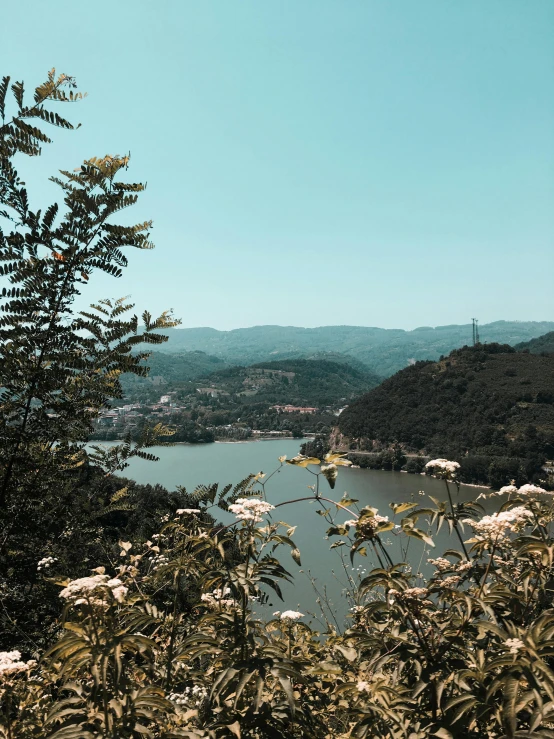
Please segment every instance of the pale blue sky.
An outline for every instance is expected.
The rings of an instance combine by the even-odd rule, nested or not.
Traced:
[[[29,87],[41,81],[49,67],[74,75],[89,97],[71,112],[84,126],[76,133],[56,132],[54,143],[27,173],[37,208],[52,193],[45,181],[58,167],[74,168],[87,156],[132,151],[132,177],[148,181],[148,189],[134,218],[154,218],[156,251],[130,254],[130,267],[121,281],[105,278],[93,282],[89,300],[132,293],[138,304],[155,312],[171,306],[187,326],[211,326],[224,329],[267,323],[296,325],[353,324],[400,328],[503,319],[553,320],[554,314],[554,0],[219,0],[18,1],[3,8],[0,35],[0,73],[24,79]]]

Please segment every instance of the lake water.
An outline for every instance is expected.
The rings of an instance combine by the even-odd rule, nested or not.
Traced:
[[[341,627],[351,605],[345,592],[350,577],[357,581],[378,562],[370,557],[356,557],[352,568],[345,548],[330,550],[330,544],[339,539],[326,540],[327,521],[315,512],[322,507],[313,500],[279,507],[275,518],[297,527],[293,537],[301,553],[302,564],[299,568],[285,548],[279,556],[286,569],[294,576],[294,584],[283,586],[285,605],[275,596],[272,600],[273,610],[290,608],[321,616],[317,599],[330,602],[332,609],[326,611],[329,621],[335,619]],[[151,450],[161,459],[157,464],[134,458],[122,475],[141,483],[159,483],[171,490],[180,485],[191,491],[198,485],[219,482],[221,487],[227,483],[237,483],[251,473],[263,472],[268,475],[279,466],[278,457],[285,454],[289,459],[299,452],[300,440],[281,440],[161,447]],[[360,469],[340,468],[335,490],[331,490],[326,480],[321,480],[320,491],[323,496],[339,501],[344,492],[359,500],[358,507],[369,505],[378,509],[381,514],[393,516],[388,504],[409,501],[430,504],[420,491],[442,500],[446,499],[445,482],[428,477],[403,473]],[[316,478],[304,469],[287,465],[271,478],[266,485],[267,498],[273,505],[313,494],[309,487]],[[431,553],[423,551],[422,542],[410,539],[407,559],[415,570],[425,571],[427,558],[440,555],[447,546],[458,548],[457,541],[451,541],[445,531],[434,537],[437,546]],[[405,538],[389,534],[388,550],[393,561],[404,561],[400,547]],[[474,500],[480,491],[473,487],[461,486],[458,500]],[[231,515],[215,509],[217,517],[225,523],[235,519]],[[335,517],[339,523],[353,517],[341,510]],[[456,500],[456,486],[451,486]]]

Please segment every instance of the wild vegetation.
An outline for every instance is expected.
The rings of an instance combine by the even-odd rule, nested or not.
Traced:
[[[350,405],[339,417],[339,428],[353,448],[367,451],[376,450],[398,443],[407,451],[424,454],[443,453],[462,462],[460,479],[500,487],[514,478],[521,483],[546,476],[541,467],[554,456],[554,362],[552,357],[518,352],[506,345],[490,344],[456,350],[438,362],[421,362],[400,372]]]
[[[173,494],[117,478],[132,455],[155,459],[146,449],[170,433],[161,426],[145,428],[139,442],[90,449],[85,443],[95,416],[121,393],[119,378],[122,372],[142,371],[133,349],[139,339],[137,317],[125,320],[126,301],[104,302],[85,314],[74,313],[73,300],[97,268],[117,276],[125,265],[122,246],[146,247],[148,225],[114,226],[110,217],[135,201],[141,186],[121,180],[129,161],[118,157],[94,158],[61,179],[65,209],[30,210],[28,192],[12,167],[15,154],[38,155],[47,138],[43,123],[72,127],[50,108],[79,98],[72,79],[52,72],[27,105],[21,82],[11,86],[16,112],[6,117],[8,78],[0,85],[0,258],[7,285],[2,295],[0,467],[3,494],[0,524],[0,734],[7,739],[173,739],[357,739],[552,738],[554,734],[553,496],[537,485],[506,486],[495,512],[485,516],[479,503],[456,503],[458,464],[444,459],[431,460],[427,470],[444,479],[445,502],[391,504],[387,515],[347,497],[332,499],[339,468],[350,463],[340,454],[278,460],[298,468],[300,490],[289,502],[272,505],[270,476],[253,475],[234,487],[213,485]],[[349,573],[350,623],[317,631],[302,612],[267,609],[290,576],[284,562],[301,558],[291,527],[281,519],[284,504],[289,518],[306,500],[315,504],[328,524],[327,540]],[[453,547],[441,556],[430,556],[434,533],[442,526],[451,529]],[[421,547],[415,562],[428,558],[429,576],[407,565],[409,547]],[[144,313],[147,334],[172,322],[167,314],[155,321]],[[351,567],[361,557],[370,571],[360,579]],[[215,510],[230,523],[217,522]]]

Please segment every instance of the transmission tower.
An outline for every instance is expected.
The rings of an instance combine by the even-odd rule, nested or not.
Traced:
[[[473,346],[477,346],[480,342],[478,326],[478,319],[476,318],[472,318],[473,340]]]

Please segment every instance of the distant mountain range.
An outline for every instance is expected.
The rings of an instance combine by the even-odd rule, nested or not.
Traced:
[[[173,354],[200,350],[232,365],[249,365],[266,361],[301,358],[329,359],[336,362],[341,354],[360,362],[380,376],[387,377],[419,360],[436,360],[455,349],[472,343],[472,324],[417,328],[410,331],[357,326],[328,326],[313,328],[268,325],[224,331],[208,328],[170,329],[168,342],[157,347],[158,351]],[[554,330],[554,322],[496,321],[479,327],[481,342],[514,345],[529,341]]]

